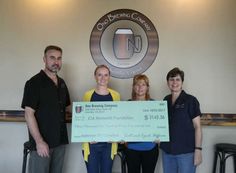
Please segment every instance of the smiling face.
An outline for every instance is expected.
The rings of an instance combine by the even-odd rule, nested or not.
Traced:
[[[135,75],[133,79],[132,90],[132,100],[150,100],[149,87],[149,80],[147,76],[143,74],[137,74],[139,75]]]
[[[53,50],[48,50],[45,54],[44,58],[43,58],[45,65],[45,70],[51,73],[55,73],[55,74],[61,69],[62,63],[62,52],[58,51],[59,50],[55,50],[51,49]]]
[[[146,82],[145,81],[141,79],[142,80],[138,80],[134,86],[134,88],[133,88],[136,95],[136,98],[144,98],[144,99],[146,98],[146,94],[148,90],[149,87],[148,87]]]
[[[168,86],[172,93],[173,92],[177,92],[177,93],[182,91],[183,82],[180,75],[179,74],[173,77],[169,77],[167,83]]]
[[[101,68],[97,68],[94,75],[95,79],[97,83],[97,86],[100,86],[107,87],[109,82],[110,77],[110,73],[108,69],[105,67],[99,67]]]

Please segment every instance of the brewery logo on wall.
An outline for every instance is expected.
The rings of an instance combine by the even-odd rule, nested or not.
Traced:
[[[146,16],[139,12],[129,9],[119,9],[110,12],[105,15],[98,20],[93,29],[91,33],[90,40],[90,51],[94,61],[98,65],[105,64],[110,68],[112,76],[118,78],[131,78],[135,75],[145,72],[152,64],[156,58],[158,51],[159,45],[159,41],[157,32],[154,26],[150,20]]]

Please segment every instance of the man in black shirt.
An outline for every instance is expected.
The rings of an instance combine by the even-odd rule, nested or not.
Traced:
[[[70,98],[68,90],[66,85],[63,79],[58,76],[57,73],[61,68],[62,64],[62,50],[59,46],[46,46],[43,59],[45,64],[45,68],[26,82],[24,90],[24,94],[22,104],[22,106],[25,110],[25,117],[26,121],[29,131],[29,138],[34,150],[31,152],[29,160],[29,173],[61,173],[63,165],[65,150],[65,144],[68,144],[68,139],[67,132],[65,114],[66,116],[66,109],[70,104]]]

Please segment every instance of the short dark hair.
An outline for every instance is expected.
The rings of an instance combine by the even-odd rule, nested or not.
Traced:
[[[52,45],[50,45],[46,47],[44,51],[44,55],[50,50],[56,50],[61,52],[62,54],[62,48],[61,48],[58,46]]]
[[[180,75],[182,82],[184,81],[184,71],[181,70],[177,67],[174,68],[168,72],[167,77],[166,75],[166,79],[168,82],[169,78],[173,77],[177,77],[175,76]]]

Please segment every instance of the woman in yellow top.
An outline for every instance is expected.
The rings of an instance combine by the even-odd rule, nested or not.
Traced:
[[[114,156],[117,152],[117,143],[105,142],[91,142],[89,143],[83,143],[83,146],[82,146],[84,158],[86,164],[87,172],[90,173],[111,173],[112,171],[112,167]],[[120,99],[120,94],[112,89],[108,88],[108,85],[110,77],[110,71],[108,67],[104,65],[98,65],[94,72],[94,76],[96,81],[96,85],[95,89],[92,89],[88,91],[84,94],[83,100],[86,101],[119,101]]]

